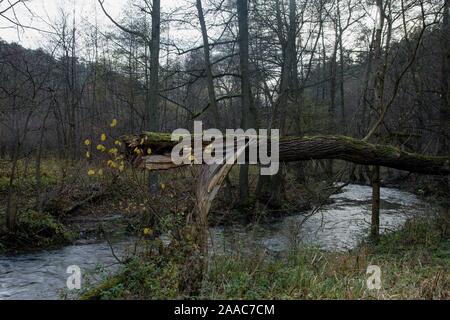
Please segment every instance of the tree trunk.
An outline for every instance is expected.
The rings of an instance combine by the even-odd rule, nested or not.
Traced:
[[[205,65],[205,69],[207,78],[208,98],[209,98],[210,108],[209,108],[212,113],[213,122],[216,128],[220,128],[220,118],[217,104],[215,91],[213,74],[211,65],[210,54],[209,42],[205,20],[201,0],[197,0],[196,5],[202,34]]]
[[[440,152],[445,153],[449,152],[449,134],[448,130],[450,123],[449,124],[450,116],[450,21],[450,0],[445,0],[444,10],[444,14],[442,30],[442,35],[443,37],[442,42],[443,46],[442,51],[443,55],[442,68],[442,86],[441,93],[442,101],[440,111],[440,127],[441,131],[440,148]]]
[[[50,114],[51,108],[52,107],[48,107],[47,111],[43,120],[42,126],[40,129],[40,134],[38,148],[36,158],[36,166],[35,170],[36,184],[36,207],[40,215],[42,212],[42,179],[41,170],[42,152],[47,120]]]
[[[286,134],[286,121],[288,110],[287,111],[288,102],[290,102],[289,95],[289,90],[294,90],[298,89],[297,82],[298,84],[297,59],[297,54],[296,37],[297,33],[296,10],[296,0],[289,0],[289,22],[286,40],[283,34],[283,19],[281,13],[280,3],[277,0],[277,18],[280,37],[279,39],[282,45],[283,57],[282,72],[280,88],[280,96],[276,103],[274,110],[278,117],[278,125],[281,137]],[[281,169],[279,173],[273,177],[270,189],[272,190],[269,203],[268,204],[276,208],[281,206],[284,195],[283,188],[285,178],[283,169]]]
[[[211,64],[210,55],[209,41],[208,36],[201,0],[197,0],[196,4],[202,35],[204,51],[205,68],[207,77],[208,96],[210,105],[210,109],[212,114],[213,121],[215,128],[224,129],[220,122],[220,115],[217,102],[214,84],[214,77]],[[227,186],[226,191],[229,199],[233,198],[232,197],[231,182],[227,176],[226,181]]]
[[[314,137],[282,137],[279,142],[279,155],[280,162],[287,162],[334,159],[347,161],[362,165],[382,166],[416,173],[432,175],[450,175],[450,155],[436,157],[406,152],[400,149],[390,146],[372,144],[366,141],[340,136],[316,136]],[[158,170],[178,167],[171,162],[171,149],[178,144],[171,140],[171,134],[155,133],[145,133],[141,135],[129,135],[122,138],[127,146],[127,154],[134,157],[133,151],[136,147],[145,150],[150,147],[153,151],[153,156],[141,156],[134,159],[134,164],[139,167]],[[205,142],[204,148],[210,143]]]
[[[384,91],[385,71],[382,61],[382,35],[385,19],[383,0],[377,0],[376,4],[378,8],[379,14],[377,23],[374,47],[375,69],[374,89],[375,95],[375,100],[374,109],[381,113],[383,106]],[[380,197],[380,169],[378,165],[374,169],[372,180],[372,221],[371,234],[374,239],[377,239],[379,235]],[[366,139],[369,139],[374,131],[370,131]]]
[[[380,166],[373,166],[372,179],[372,205],[371,228],[371,237],[374,241],[378,241],[379,236],[380,224],[380,170]]]
[[[160,0],[153,0],[152,13],[152,25],[150,47],[150,69],[149,92],[148,119],[146,119],[146,130],[155,131],[159,131],[159,120],[158,116],[159,114],[158,110],[159,102],[159,67],[160,45]],[[158,189],[158,177],[156,173],[151,173],[149,176],[149,188],[152,193],[156,193]]]
[[[341,129],[342,134],[347,134],[346,114],[345,105],[345,88],[344,67],[345,67],[344,62],[344,58],[343,35],[343,31],[341,26],[340,17],[339,19],[339,27],[340,37],[339,41],[340,61],[340,70],[339,75],[340,81],[340,98],[341,120]]]
[[[239,50],[240,62],[241,80],[242,104],[241,109],[242,113],[241,122],[241,128],[245,129],[253,127],[254,129],[256,126],[256,122],[255,115],[252,115],[251,111],[252,107],[250,74],[249,65],[249,42],[248,19],[248,0],[242,0],[237,2],[237,7],[239,30]],[[240,168],[239,178],[240,186],[239,185],[240,203],[243,204],[248,203],[249,193],[249,184],[248,175],[249,169],[248,165],[242,165]]]
[[[15,232],[16,220],[17,206],[16,191],[14,185],[15,181],[18,162],[19,151],[20,145],[18,144],[15,149],[12,159],[12,166],[10,176],[9,178],[8,193],[6,201],[5,224],[6,230],[9,232]]]

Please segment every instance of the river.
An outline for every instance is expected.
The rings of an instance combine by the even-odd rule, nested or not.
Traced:
[[[333,203],[324,206],[313,214],[307,213],[285,217],[273,223],[249,227],[221,227],[211,228],[211,241],[213,252],[228,251],[257,246],[276,253],[282,252],[300,245],[314,246],[324,250],[339,251],[351,249],[367,236],[370,225],[370,212],[371,188],[366,186],[348,185],[338,194],[332,196]],[[67,279],[70,275],[66,273],[69,266],[78,265],[84,274],[91,274],[91,281],[98,281],[100,274],[113,273],[117,268],[117,260],[112,254],[110,246],[105,243],[92,243],[88,244],[70,246],[57,250],[10,256],[0,256],[0,299],[62,299]],[[381,232],[388,232],[402,227],[409,217],[427,212],[429,206],[413,194],[395,189],[381,188]],[[121,258],[127,254],[127,248],[132,242],[131,238],[114,244],[115,255]]]

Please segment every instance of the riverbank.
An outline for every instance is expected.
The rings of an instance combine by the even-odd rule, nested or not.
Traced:
[[[50,158],[42,160],[39,185],[36,178],[36,171],[32,163],[25,161],[19,161],[16,168],[18,178],[11,187],[8,176],[10,168],[8,162],[0,162],[0,254],[18,254],[59,248],[82,241],[93,241],[116,237],[122,235],[140,237],[144,229],[151,229],[156,235],[168,232],[184,224],[185,217],[190,214],[195,205],[195,186],[192,182],[195,174],[195,169],[171,172],[159,175],[157,192],[150,193],[148,187],[148,172],[137,170],[129,166],[119,173],[105,169],[98,169],[102,174],[89,175],[90,168],[102,166],[84,161],[72,162]],[[212,209],[210,222],[211,226],[269,220],[282,215],[308,210],[325,200],[323,194],[332,193],[327,184],[321,182],[312,184],[307,188],[291,179],[289,192],[281,208],[255,207],[255,199],[251,199],[245,208],[239,206],[231,199],[238,199],[238,172],[235,168],[230,175],[230,185],[225,187],[216,200]],[[257,179],[257,168],[251,168],[251,191],[255,192]],[[13,228],[5,228],[5,211],[10,211],[13,218]]]
[[[118,233],[124,233],[131,228],[138,213],[136,209],[136,215],[124,215],[127,206],[140,201],[131,197],[128,203],[120,203],[121,194],[127,195],[125,191],[127,187],[120,184],[114,185],[117,177],[110,175],[91,177],[87,174],[89,166],[86,162],[72,162],[50,158],[42,161],[41,166],[39,184],[36,178],[36,171],[33,165],[25,161],[18,161],[16,171],[17,178],[11,186],[8,176],[10,168],[5,161],[0,164],[0,254],[17,254],[34,252],[42,250],[51,250],[67,246],[82,241],[93,241],[113,237]],[[9,210],[13,225],[6,229],[5,214]]]
[[[450,242],[434,233],[426,232],[411,239],[410,234],[418,228],[424,228],[421,222],[410,222],[402,231],[382,237],[380,245],[365,244],[348,253],[328,253],[312,250],[302,250],[292,253],[281,259],[264,259],[263,255],[247,257],[237,255],[220,257],[213,261],[212,267],[201,296],[210,299],[408,299],[448,299],[450,287],[449,267],[450,257]],[[369,290],[366,284],[367,277],[366,270],[369,265],[380,266],[382,290]],[[396,248],[400,243],[401,249]]]
[[[448,214],[442,212],[426,219],[423,217],[408,221],[403,229],[381,236],[379,244],[363,243],[353,250],[346,252],[334,253],[305,248],[297,248],[275,257],[269,255],[263,250],[254,250],[252,254],[243,254],[239,251],[216,255],[211,258],[210,268],[199,295],[186,297],[180,290],[180,282],[183,275],[176,254],[170,257],[158,255],[145,255],[134,259],[122,268],[118,274],[92,290],[88,290],[81,295],[81,299],[274,299],[450,299],[450,220]],[[367,277],[366,270],[369,265],[380,266],[382,290],[368,290],[366,283]]]
[[[100,168],[104,164],[87,161],[64,161],[54,158],[42,159],[38,181],[35,166],[26,160],[17,162],[16,177],[12,186],[8,178],[10,169],[7,161],[0,162],[0,253],[18,253],[53,249],[80,242],[102,240],[122,235],[140,237],[144,229],[151,229],[155,235],[170,232],[184,225],[185,217],[189,215],[195,206],[195,198],[193,181],[195,174],[194,168],[166,172],[159,175],[159,186],[156,193],[149,193],[147,179],[148,173],[127,165],[122,172]],[[286,171],[285,184],[290,187],[286,191],[280,206],[266,205],[255,198],[249,198],[245,206],[233,199],[239,199],[239,172],[235,167],[230,174],[228,183],[224,186],[213,204],[209,220],[210,226],[272,222],[287,215],[310,211],[314,207],[330,203],[329,196],[337,191],[330,180],[319,170],[313,170],[300,182],[298,178],[296,168]],[[432,202],[441,201],[447,197],[436,199],[433,185],[425,181],[404,181],[397,182],[396,187],[402,189],[411,185],[407,190],[423,197],[427,195]],[[250,167],[250,194],[256,194],[259,172],[257,167]],[[8,230],[5,226],[4,214],[9,209],[14,220],[14,227]],[[338,172],[347,168],[341,163],[334,163]],[[88,175],[92,168],[97,168],[94,175]]]

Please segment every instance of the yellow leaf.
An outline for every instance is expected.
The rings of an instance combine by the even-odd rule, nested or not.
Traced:
[[[117,168],[117,163],[113,162],[115,161],[109,160],[107,164],[108,164],[109,167],[113,168]]]
[[[94,176],[95,174],[95,170],[92,170],[92,169],[88,171],[88,175],[90,176]]]
[[[86,158],[90,158],[91,156],[90,152],[88,150],[86,153]]]
[[[152,154],[152,152],[151,148],[148,148],[147,150],[147,154],[150,155]]]
[[[115,143],[116,146],[121,146],[122,144],[120,141],[116,140]]]
[[[144,228],[143,232],[145,236],[148,236],[153,234],[153,230],[149,228]]]
[[[103,175],[103,169],[99,169],[98,171],[98,175],[101,176]]]
[[[166,187],[165,184],[162,183],[160,186],[163,191]]]
[[[91,145],[91,141],[88,139],[87,138],[84,142],[85,145],[87,146]]]
[[[115,155],[118,153],[118,149],[117,148],[113,148],[109,150],[109,153]]]
[[[112,128],[116,127],[118,123],[117,119],[113,119],[111,125],[110,124],[111,128]]]
[[[103,152],[106,150],[105,146],[104,146],[101,144],[100,143],[97,147],[97,150]]]
[[[103,133],[101,136],[101,141],[103,141],[103,142],[107,140],[107,138],[106,134]]]

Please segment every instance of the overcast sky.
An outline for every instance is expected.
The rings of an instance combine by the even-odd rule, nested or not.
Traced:
[[[15,20],[15,15],[20,23],[31,28],[18,28],[6,19],[0,16],[0,38],[9,42],[17,42],[27,48],[43,48],[51,51],[54,47],[50,43],[51,37],[44,32],[31,29],[32,28],[51,31],[52,26],[58,19],[62,8],[66,14],[71,14],[75,8],[77,23],[81,24],[78,28],[79,33],[83,33],[86,26],[94,26],[96,22],[102,32],[107,31],[118,31],[117,27],[113,25],[103,12],[97,0],[26,0],[27,7],[20,4],[15,7],[15,11],[8,10],[7,18]],[[194,18],[192,27],[188,25],[180,26],[178,22],[173,22],[168,30],[167,28],[162,35],[162,42],[168,37],[181,49],[191,48],[201,44],[201,36],[196,18]],[[171,18],[183,20],[187,7],[193,7],[194,0],[161,0],[162,13],[172,13],[176,10],[176,15]],[[124,11],[128,9],[130,0],[104,0],[104,5],[110,15],[117,21],[124,15]],[[344,43],[354,42],[359,33],[349,30],[344,37]],[[209,35],[213,40],[215,34],[219,35],[221,30],[208,29]],[[14,0],[2,0],[0,4],[0,12],[7,7],[8,1],[12,2]],[[372,17],[376,17],[376,9],[373,5],[370,11]],[[368,17],[365,22],[369,27],[375,22]],[[87,53],[81,50],[77,54],[87,57]],[[196,12],[195,7],[190,10]],[[358,29],[358,24],[353,27]],[[306,27],[305,32],[309,31]],[[80,48],[84,46],[79,44]]]
[[[30,10],[21,5],[15,6],[15,13],[21,24],[35,28],[46,30],[52,30],[48,24],[54,23],[61,8],[64,8],[66,12],[72,12],[74,7],[79,21],[87,20],[91,23],[95,23],[96,15],[98,24],[101,29],[107,28],[110,24],[109,20],[105,16],[96,0],[27,0],[27,6]],[[41,47],[45,38],[45,34],[34,30],[26,29],[18,29],[5,19],[0,16],[0,38],[9,42],[17,42],[26,47],[35,48]],[[127,0],[105,0],[105,6],[112,17],[118,18],[127,6]],[[161,0],[162,12],[171,12],[174,8],[178,8],[187,2],[187,0]],[[14,13],[10,10],[7,16],[14,20]],[[6,6],[6,1],[0,5],[0,10]]]

